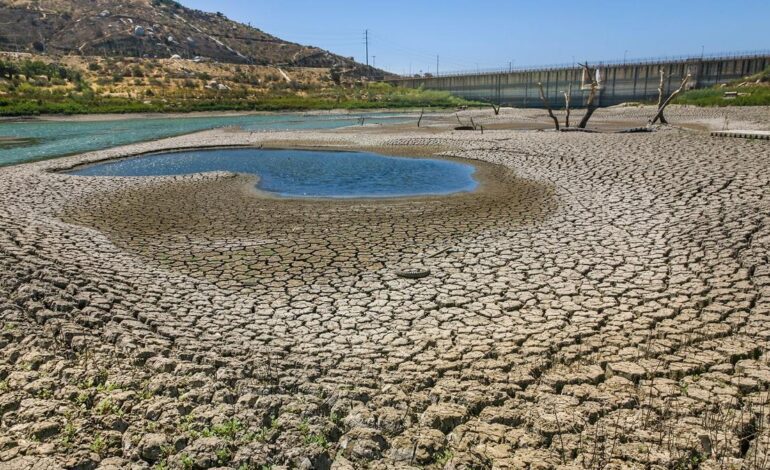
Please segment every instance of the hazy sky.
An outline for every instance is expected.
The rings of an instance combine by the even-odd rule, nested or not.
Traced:
[[[489,0],[181,0],[184,5],[207,11],[220,11],[232,19],[247,23],[286,40],[321,47],[365,63],[364,30],[370,30],[370,60],[380,67],[396,73],[435,71],[437,53],[440,57],[440,71],[507,67],[512,60],[515,66],[556,64],[577,61],[665,56],[709,53],[770,49],[770,0],[551,0],[547,1]]]

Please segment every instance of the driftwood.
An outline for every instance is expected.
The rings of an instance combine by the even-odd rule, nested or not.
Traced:
[[[599,131],[591,129],[586,129],[574,127],[570,127],[572,128],[565,128],[561,129],[561,132],[570,132],[589,133],[599,133]]]
[[[549,115],[553,120],[555,125],[555,129],[558,131],[560,130],[560,126],[559,122],[557,118],[553,113],[552,109],[548,100],[546,96],[541,82],[538,82],[540,97],[543,103],[547,110]]]
[[[650,120],[649,124],[653,125],[659,120],[660,120],[666,107],[682,92],[691,78],[691,74],[687,74],[682,81],[680,87],[671,94],[668,98],[659,108],[656,115]]]
[[[653,132],[653,129],[649,127],[637,127],[635,128],[631,128],[620,130],[613,133],[619,134],[638,133],[644,133]]]
[[[564,92],[565,102],[566,115],[565,122],[565,127],[568,128],[570,127],[570,118],[571,110],[570,106],[572,93],[572,84],[569,84],[568,91]]]
[[[484,132],[483,125],[479,125],[475,123],[472,116],[470,118],[470,125],[464,124],[460,119],[458,115],[456,115],[458,122],[460,126],[454,128],[454,130],[463,131],[474,131],[481,130],[482,135]]]
[[[463,131],[475,131],[476,127],[471,116],[470,120],[471,124],[472,125],[468,125],[462,122],[459,117],[459,114],[456,113],[456,118],[458,122],[459,126],[454,128],[456,129],[454,130]]]
[[[660,69],[660,80],[658,89],[659,93],[659,97],[657,105],[657,109],[660,110],[664,100],[664,94],[665,72],[663,69]],[[660,118],[661,124],[669,124],[662,113]]]

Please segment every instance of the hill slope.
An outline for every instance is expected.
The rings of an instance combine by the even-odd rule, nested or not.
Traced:
[[[93,56],[144,57],[168,58],[178,54],[183,58],[204,57],[221,62],[306,67],[325,67],[364,68],[350,59],[338,56],[321,49],[287,42],[249,26],[230,20],[218,13],[207,13],[187,8],[172,0],[0,0],[0,50],[54,54],[76,54]]]

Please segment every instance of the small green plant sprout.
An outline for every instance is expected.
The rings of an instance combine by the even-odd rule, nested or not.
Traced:
[[[89,447],[90,450],[95,453],[101,455],[105,451],[107,446],[105,440],[102,435],[97,435],[94,439]]]
[[[437,453],[435,457],[435,461],[438,465],[442,467],[448,463],[454,456],[453,452],[449,449],[446,449],[441,452]]]
[[[221,465],[225,465],[229,463],[232,458],[232,454],[227,448],[223,448],[216,451],[216,454],[218,461]]]
[[[322,434],[312,434],[305,436],[304,441],[306,445],[316,445],[326,450],[329,446],[329,443],[326,437]]]

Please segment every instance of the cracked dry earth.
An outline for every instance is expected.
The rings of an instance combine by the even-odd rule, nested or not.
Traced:
[[[630,135],[492,131],[479,135],[446,130],[373,132],[365,128],[326,132],[257,134],[214,131],[0,170],[0,468],[145,469],[262,468],[595,469],[770,468],[768,339],[770,335],[770,200],[770,144],[761,141],[717,140],[704,134],[670,129]],[[296,201],[266,198],[252,191],[254,180],[225,173],[161,178],[83,178],[52,172],[86,162],[163,148],[232,144],[281,142],[418,153],[439,149],[444,155],[479,161],[480,192],[449,197],[374,201]],[[432,269],[431,277],[414,281],[396,277],[394,266],[422,264]]]

